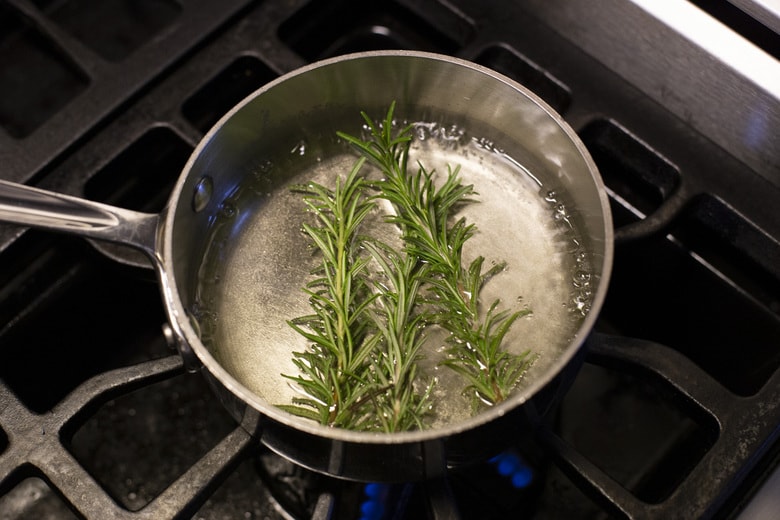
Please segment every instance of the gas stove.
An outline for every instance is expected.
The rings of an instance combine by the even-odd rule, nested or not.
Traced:
[[[775,207],[780,197],[780,116],[779,9],[768,0],[688,1],[609,0],[596,3],[533,0],[521,3],[461,0],[356,2],[153,0],[0,0],[0,178],[142,211],[159,212],[191,151],[212,125],[234,104],[272,79],[308,63],[344,53],[378,49],[413,49],[449,54],[488,66],[526,85],[566,118],[586,145],[605,179],[615,220],[615,265],[604,309],[584,349],[584,364],[550,409],[539,410],[539,426],[502,455],[429,482],[385,484],[341,481],[305,470],[271,452],[231,419],[199,373],[189,373],[177,353],[169,348],[161,327],[166,319],[153,274],[142,266],[107,259],[113,250],[76,238],[0,224],[0,518],[275,518],[350,519],[455,518],[767,518],[780,507],[780,215]]]

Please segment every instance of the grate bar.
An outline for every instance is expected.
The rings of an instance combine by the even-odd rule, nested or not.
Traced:
[[[742,482],[750,470],[780,437],[780,394],[772,380],[755,396],[744,398],[733,395],[681,354],[662,345],[648,341],[595,334],[589,341],[590,355],[593,361],[606,366],[613,364],[630,365],[636,369],[649,370],[675,389],[681,399],[683,407],[694,417],[711,417],[715,422],[717,431],[713,445],[702,457],[687,477],[666,500],[656,504],[649,504],[639,499],[547,428],[542,426],[538,435],[541,443],[546,447],[562,470],[604,509],[614,515],[632,519],[657,518],[712,518]]]

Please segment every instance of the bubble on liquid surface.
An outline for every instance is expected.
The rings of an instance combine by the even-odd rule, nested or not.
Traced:
[[[307,148],[307,144],[305,140],[299,140],[295,145],[289,152],[293,155],[303,156],[306,155]]]

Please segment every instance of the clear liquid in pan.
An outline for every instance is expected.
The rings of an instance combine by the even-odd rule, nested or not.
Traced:
[[[256,178],[225,202],[214,221],[214,231],[200,271],[197,300],[193,315],[199,320],[203,341],[223,367],[247,388],[271,404],[289,403],[296,392],[281,374],[296,374],[291,352],[306,349],[306,341],[288,326],[286,320],[310,313],[306,296],[301,290],[320,261],[301,229],[301,223],[310,220],[299,195],[290,191],[289,186],[311,180],[332,186],[335,175],[346,175],[357,157],[339,145],[328,153],[313,154],[302,141],[293,147],[284,165],[258,164]],[[459,215],[476,224],[478,231],[464,246],[465,263],[481,254],[488,265],[504,261],[508,266],[485,285],[480,299],[486,304],[500,298],[502,308],[531,308],[532,314],[517,320],[503,342],[506,349],[519,354],[530,349],[537,359],[517,388],[545,372],[570,342],[589,307],[591,286],[588,254],[578,237],[575,215],[557,193],[566,194],[541,180],[529,158],[509,157],[487,140],[474,137],[459,128],[417,123],[410,164],[417,162],[445,177],[448,165],[460,165],[461,182],[474,185],[479,202],[465,205]],[[433,428],[471,416],[471,397],[463,395],[464,382],[453,371],[440,366],[445,335],[430,331],[422,371],[435,380]],[[367,224],[369,234],[381,233],[389,243],[397,239],[397,231],[381,220],[388,207],[381,207]],[[282,181],[273,181],[273,172],[283,170],[287,176]]]

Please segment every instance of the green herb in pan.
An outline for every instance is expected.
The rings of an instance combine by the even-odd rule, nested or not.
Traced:
[[[452,222],[458,206],[473,201],[476,194],[472,186],[464,186],[459,180],[459,168],[449,170],[445,181],[437,189],[432,174],[419,164],[415,174],[410,173],[408,164],[411,139],[411,126],[393,133],[394,103],[389,109],[382,125],[378,125],[366,113],[362,114],[370,133],[370,139],[366,140],[343,133],[339,136],[354,145],[360,153],[383,172],[383,180],[372,183],[381,196],[393,204],[396,214],[387,219],[400,227],[407,254],[426,264],[425,281],[433,295],[429,302],[433,309],[430,319],[450,332],[448,353],[450,357],[443,363],[464,377],[473,396],[475,406],[482,402],[491,405],[503,401],[516,385],[533,360],[529,350],[519,355],[507,352],[502,346],[502,341],[512,324],[520,317],[529,313],[528,309],[517,311],[499,310],[500,301],[492,301],[483,317],[480,313],[480,291],[487,280],[505,268],[502,262],[483,273],[484,257],[479,256],[466,267],[462,261],[463,246],[477,229],[462,218]]]
[[[420,165],[412,172],[408,166],[412,127],[393,130],[394,103],[380,125],[363,113],[370,135],[367,140],[338,132],[340,137],[355,147],[361,156],[345,179],[337,179],[334,191],[315,183],[297,187],[310,211],[317,217],[318,225],[304,224],[303,228],[322,255],[322,263],[305,290],[314,314],[290,320],[290,325],[310,342],[309,348],[292,356],[300,375],[286,375],[302,394],[282,409],[327,425],[352,429],[388,432],[423,428],[431,407],[433,381],[421,374],[418,365],[427,329],[437,325],[448,332],[446,365],[463,377],[475,410],[482,404],[493,405],[507,398],[532,361],[529,351],[519,355],[509,353],[500,345],[514,321],[531,311],[500,310],[497,299],[483,312],[479,294],[488,279],[504,269],[503,262],[483,272],[484,257],[479,256],[468,265],[463,265],[463,245],[476,233],[476,226],[454,216],[461,205],[475,202],[474,187],[461,184],[458,168],[448,170],[447,178],[437,187],[433,173]],[[362,235],[361,225],[379,197],[390,202],[395,211],[385,219],[400,230],[403,246],[397,250],[375,238]],[[365,160],[379,168],[383,179],[370,182],[359,174]]]
[[[370,364],[371,343],[379,338],[369,331],[370,319],[366,311],[375,298],[364,276],[367,259],[358,255],[354,243],[357,239],[358,227],[374,206],[372,201],[365,197],[365,181],[358,175],[363,161],[358,161],[344,180],[338,178],[333,191],[314,182],[294,188],[303,193],[304,203],[316,217],[318,225],[303,224],[303,228],[322,255],[322,261],[315,278],[305,288],[313,314],[290,320],[289,325],[310,342],[308,350],[294,353],[293,361],[301,374],[296,376],[284,375],[296,383],[302,395],[294,399],[292,405],[279,405],[284,409],[294,414],[315,420],[324,425],[360,429],[366,419],[362,412],[368,391],[365,384]]]
[[[279,406],[291,413],[318,421],[324,425],[359,430],[391,432],[423,427],[423,417],[430,409],[431,383],[423,387],[417,376],[417,362],[422,341],[420,324],[425,322],[423,315],[417,313],[421,266],[376,240],[358,234],[359,226],[374,207],[373,198],[366,193],[367,182],[358,175],[364,160],[360,158],[344,180],[338,179],[332,191],[316,183],[296,187],[308,208],[317,218],[317,225],[304,224],[303,229],[322,256],[322,263],[314,273],[315,277],[304,289],[314,313],[291,320],[289,324],[310,342],[309,349],[292,354],[300,375],[284,375],[296,384],[301,395],[290,405]],[[369,278],[366,267],[371,260],[381,267],[377,274]]]

